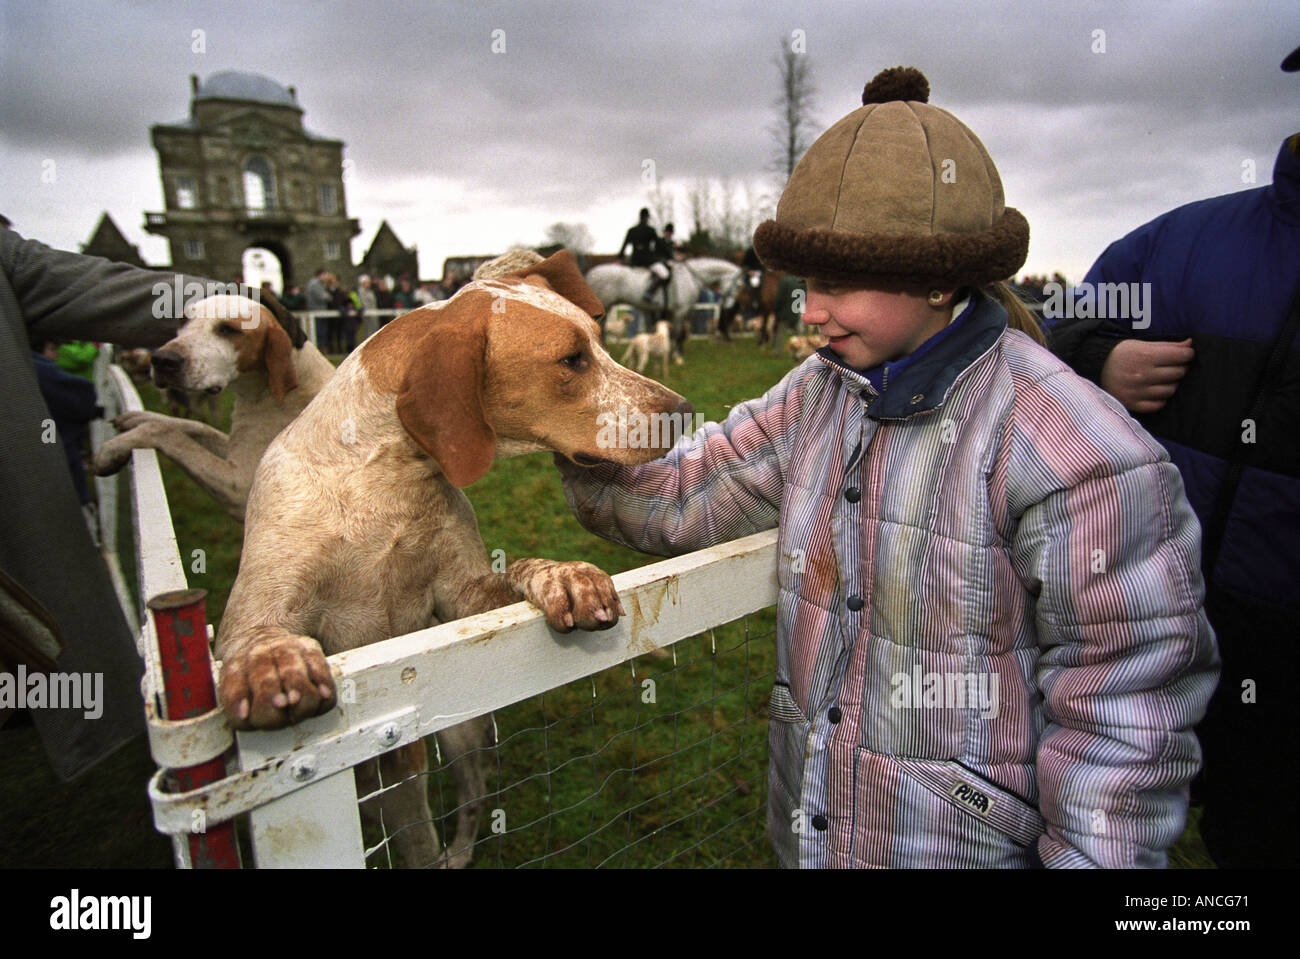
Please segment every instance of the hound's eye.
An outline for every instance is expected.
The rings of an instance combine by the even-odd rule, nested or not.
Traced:
[[[562,359],[561,363],[573,370],[580,371],[586,369],[588,362],[586,356],[581,352],[577,352]]]
[[[237,327],[228,323],[221,323],[217,330],[219,334],[228,336],[233,335],[239,335],[242,331]]]

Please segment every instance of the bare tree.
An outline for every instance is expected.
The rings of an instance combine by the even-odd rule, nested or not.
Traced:
[[[717,244],[724,249],[742,249],[748,244],[751,231],[752,213],[745,199],[737,197],[737,184],[729,179],[723,181],[716,215],[714,237]]]
[[[646,205],[651,210],[653,219],[660,231],[665,224],[675,220],[676,202],[676,194],[670,190],[665,190],[660,182],[656,182],[654,189],[649,192]]]
[[[687,200],[692,221],[692,235],[707,235],[710,230],[712,214],[712,199],[710,182],[704,178],[698,178],[694,186],[688,191]]]
[[[788,180],[798,162],[811,144],[816,128],[811,114],[815,93],[808,57],[800,37],[787,41],[782,38],[780,55],[774,59],[780,75],[780,95],[772,102],[778,111],[778,120],[772,131],[776,144],[773,156],[773,167],[782,177],[782,186]]]
[[[590,231],[585,224],[573,224],[561,222],[557,222],[547,228],[543,247],[560,245],[567,248],[576,253],[588,253],[594,245],[594,240]]]
[[[757,191],[749,181],[726,178],[722,180],[699,178],[687,193],[687,203],[692,221],[692,231],[687,245],[695,252],[726,256],[743,249],[751,242],[752,231],[759,221],[768,217],[772,204],[765,191]]]

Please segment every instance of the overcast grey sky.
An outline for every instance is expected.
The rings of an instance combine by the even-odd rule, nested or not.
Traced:
[[[22,234],[74,251],[86,241],[104,209],[152,264],[170,261],[165,241],[143,232],[143,212],[165,209],[148,127],[188,116],[191,75],[245,69],[296,87],[308,129],[346,142],[348,211],[363,225],[352,252],[359,259],[385,217],[406,244],[418,244],[424,277],[438,277],[444,256],[497,252],[516,242],[537,244],[554,221],[586,223],[600,251],[613,251],[646,199],[642,161],[651,159],[665,189],[677,192],[679,236],[690,226],[685,191],[703,177],[745,188],[754,202],[775,191],[769,165],[779,46],[802,29],[815,86],[819,130],[858,106],[863,83],[884,66],[914,64],[930,77],[931,102],[951,110],[981,137],[1001,172],[1008,203],[1024,212],[1032,225],[1028,272],[1062,271],[1076,281],[1106,243],[1174,205],[1268,183],[1281,140],[1300,129],[1300,74],[1282,74],[1278,64],[1300,41],[1300,6],[1293,0],[1206,2],[828,2],[443,2],[208,2],[0,0],[0,209]]]

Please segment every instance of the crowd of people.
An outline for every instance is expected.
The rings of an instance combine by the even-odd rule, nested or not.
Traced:
[[[322,267],[318,269],[304,289],[296,284],[289,285],[277,298],[292,312],[299,314],[320,313],[316,326],[316,346],[325,353],[337,355],[352,353],[368,316],[376,320],[370,331],[381,328],[398,315],[428,304],[450,298],[466,281],[451,270],[441,281],[417,282],[404,273],[393,281],[384,276],[359,275],[355,289],[342,284],[336,274]],[[263,289],[274,293],[268,281],[262,284]]]

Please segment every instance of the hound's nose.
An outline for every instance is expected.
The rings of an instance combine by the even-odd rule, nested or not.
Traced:
[[[163,349],[153,353],[150,361],[153,367],[160,373],[176,372],[181,366],[184,359],[179,353]]]

